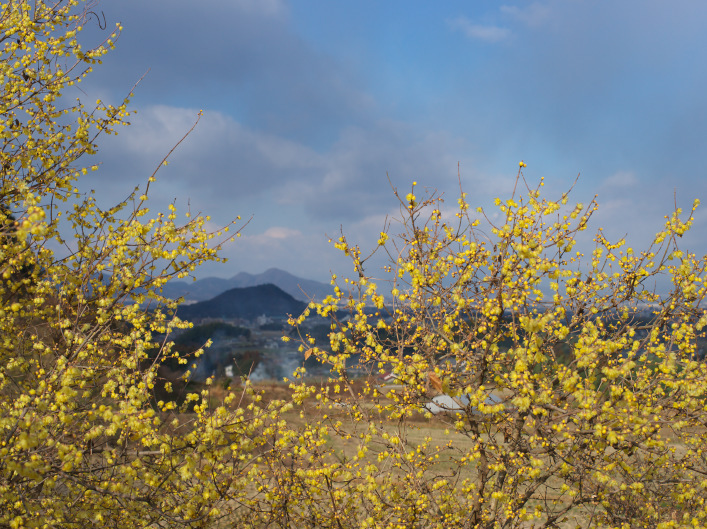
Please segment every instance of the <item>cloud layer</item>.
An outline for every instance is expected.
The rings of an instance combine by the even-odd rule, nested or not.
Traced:
[[[576,200],[586,202],[597,193],[603,206],[596,219],[605,229],[646,242],[676,201],[684,206],[705,193],[704,145],[707,141],[707,70],[703,69],[707,39],[701,23],[707,16],[707,4],[680,0],[669,5],[656,0],[598,3],[587,0],[496,3],[454,1],[432,4],[362,2],[324,5],[311,1],[261,0],[129,1],[104,6],[107,20],[120,20],[125,28],[116,49],[81,90],[92,99],[120,100],[144,71],[150,71],[136,91],[134,124],[117,137],[102,140],[102,172],[87,185],[97,188],[106,201],[124,196],[136,183],[141,183],[204,110],[204,118],[163,169],[154,196],[156,206],[176,199],[182,206],[209,213],[222,224],[238,214],[254,217],[240,242],[227,250],[233,260],[228,269],[204,271],[221,276],[279,266],[307,277],[319,278],[343,262],[325,240],[341,228],[373,245],[385,217],[394,217],[399,210],[389,185],[408,190],[412,181],[443,191],[454,205],[460,167],[461,182],[474,204],[488,205],[493,197],[510,193],[520,158],[527,162],[526,177],[534,181],[545,175],[549,192],[561,193],[582,173],[575,190]],[[705,243],[697,236],[685,238],[697,250],[704,251]],[[699,217],[696,231],[704,228],[704,217]],[[92,39],[102,33],[91,27]]]

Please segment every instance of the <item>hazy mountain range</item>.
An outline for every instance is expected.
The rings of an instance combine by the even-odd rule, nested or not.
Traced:
[[[320,301],[334,292],[331,285],[312,280],[297,277],[285,271],[275,268],[271,268],[260,274],[251,274],[242,272],[229,279],[212,277],[202,279],[195,281],[170,281],[163,287],[163,295],[175,299],[183,296],[185,302],[196,302],[210,300],[229,290],[236,288],[243,288],[269,284],[274,285],[297,300],[307,302],[313,297]]]
[[[178,308],[177,313],[180,318],[192,321],[200,320],[204,318],[227,319],[241,318],[247,320],[252,320],[262,315],[270,317],[282,318],[289,314],[297,316],[302,313],[307,306],[307,303],[295,299],[289,294],[272,284],[230,289],[209,300],[183,305]]]

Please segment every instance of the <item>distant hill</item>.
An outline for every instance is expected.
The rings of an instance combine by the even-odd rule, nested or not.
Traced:
[[[323,299],[334,292],[333,287],[329,284],[298,277],[280,269],[275,268],[271,268],[262,273],[255,275],[242,272],[230,279],[235,282],[237,287],[244,287],[255,286],[269,283],[275,285],[295,298],[299,300],[309,302],[309,298],[313,297],[321,301]]]
[[[176,314],[182,319],[189,320],[199,320],[205,318],[212,318],[227,319],[240,318],[252,320],[262,315],[273,317],[283,317],[288,314],[299,315],[307,308],[307,303],[297,300],[273,284],[268,284],[242,288],[233,288],[209,300],[180,306]]]
[[[164,286],[163,292],[165,296],[175,299],[183,296],[186,301],[202,301],[209,300],[232,288],[242,288],[270,284],[277,286],[297,300],[308,302],[308,297],[313,297],[320,301],[334,292],[331,285],[295,276],[285,271],[275,268],[271,268],[260,274],[251,274],[242,272],[229,279],[211,277],[198,280],[194,282],[178,281],[171,281]]]

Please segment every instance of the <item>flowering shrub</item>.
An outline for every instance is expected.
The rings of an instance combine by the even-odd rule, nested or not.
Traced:
[[[227,394],[220,403],[212,403],[207,391],[188,395],[182,411],[171,401],[157,401],[151,397],[160,364],[173,354],[168,341],[156,339],[185,324],[170,316],[176,304],[160,295],[160,287],[172,277],[185,277],[203,261],[216,260],[229,227],[213,234],[205,230],[206,217],[188,218],[180,225],[174,205],[164,214],[151,215],[146,206],[150,182],[111,209],[100,209],[92,195],[80,195],[74,184],[97,165],[81,165],[95,152],[97,135],[113,133],[126,120],[128,99],[115,106],[99,101],[90,109],[79,102],[66,106],[73,85],[81,81],[112,47],[120,26],[95,48],[83,49],[78,37],[93,15],[75,0],[51,2],[35,1],[3,2],[0,9],[1,53],[0,129],[4,146],[0,151],[0,519],[0,527],[84,526],[102,522],[118,528],[158,524],[204,526],[222,514],[216,504],[239,497],[253,469],[249,462],[268,414],[277,410],[276,402],[267,409],[258,408],[254,396],[239,409],[232,403],[244,395]]]
[[[389,255],[390,297],[371,275],[361,249],[342,236],[334,244],[352,259],[354,279],[333,280],[337,292],[291,320],[301,326],[313,311],[332,320],[328,343],[319,344],[300,327],[304,354],[331,367],[331,379],[320,385],[297,379],[282,398],[255,392],[247,382],[239,392],[212,386],[171,400],[172,381],[158,379],[165,361],[187,363],[170,345],[169,333],[187,324],[172,316],[177,303],[161,296],[161,287],[172,277],[185,277],[204,261],[217,260],[230,225],[212,234],[201,216],[178,219],[177,209],[151,215],[146,200],[154,175],[124,201],[107,210],[76,190],[77,180],[98,167],[85,163],[96,150],[96,138],[127,122],[129,97],[116,106],[99,101],[93,108],[67,104],[72,89],[113,46],[120,26],[95,48],[83,49],[78,38],[93,14],[79,0],[1,2],[0,180],[0,527],[60,527],[102,524],[113,527],[557,527],[705,527],[707,470],[705,457],[707,372],[697,353],[705,323],[705,260],[678,249],[678,238],[690,228],[694,214],[675,211],[648,249],[640,253],[597,234],[591,255],[578,253],[574,236],[586,229],[597,204],[567,206],[567,195],[551,201],[524,181],[519,163],[518,192],[497,204],[501,220],[494,224],[482,209],[473,214],[463,193],[453,219],[443,216],[441,198],[411,191],[401,202],[400,233],[381,232],[376,251]],[[663,296],[652,289],[658,276],[668,278],[673,288]]]
[[[509,200],[496,202],[501,217],[487,215],[483,208],[472,213],[463,193],[453,220],[443,218],[441,199],[433,194],[419,199],[414,190],[401,200],[401,234],[381,238],[378,249],[388,253],[393,295],[387,300],[369,273],[361,249],[342,236],[334,244],[351,257],[355,273],[331,297],[311,308],[324,316],[345,308],[351,317],[334,321],[328,344],[318,347],[306,342],[302,348],[331,366],[333,377],[326,389],[311,388],[326,414],[318,423],[350,450],[313,479],[329,506],[322,519],[336,518],[361,527],[551,527],[563,526],[662,527],[704,527],[707,465],[705,458],[707,369],[697,354],[705,323],[705,259],[679,250],[677,240],[690,228],[696,203],[684,220],[678,208],[645,252],[628,249],[623,240],[611,244],[599,230],[590,256],[576,250],[576,235],[586,229],[597,204],[569,206],[567,194],[551,201],[541,194],[543,182],[533,189],[525,184],[520,163],[516,192]],[[658,277],[668,277],[673,288],[662,296],[653,289]],[[387,387],[374,381],[385,373],[397,383]],[[370,375],[368,384],[354,384],[362,371]]]

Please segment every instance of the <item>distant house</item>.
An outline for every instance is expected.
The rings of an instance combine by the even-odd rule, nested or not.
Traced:
[[[391,371],[387,373],[380,376],[379,378],[381,385],[392,384],[399,383],[399,377]]]
[[[256,325],[260,327],[261,326],[273,323],[273,319],[265,314],[261,314],[263,315],[258,316],[255,321]]]
[[[423,406],[424,408],[434,414],[447,412],[454,413],[461,413],[465,411],[470,401],[469,397],[466,395],[462,395],[458,397],[453,397],[443,394],[435,397],[429,402]],[[489,395],[485,400],[485,405],[492,406],[500,403],[504,400],[500,396],[494,395]],[[477,409],[473,409],[472,413],[479,413]]]

